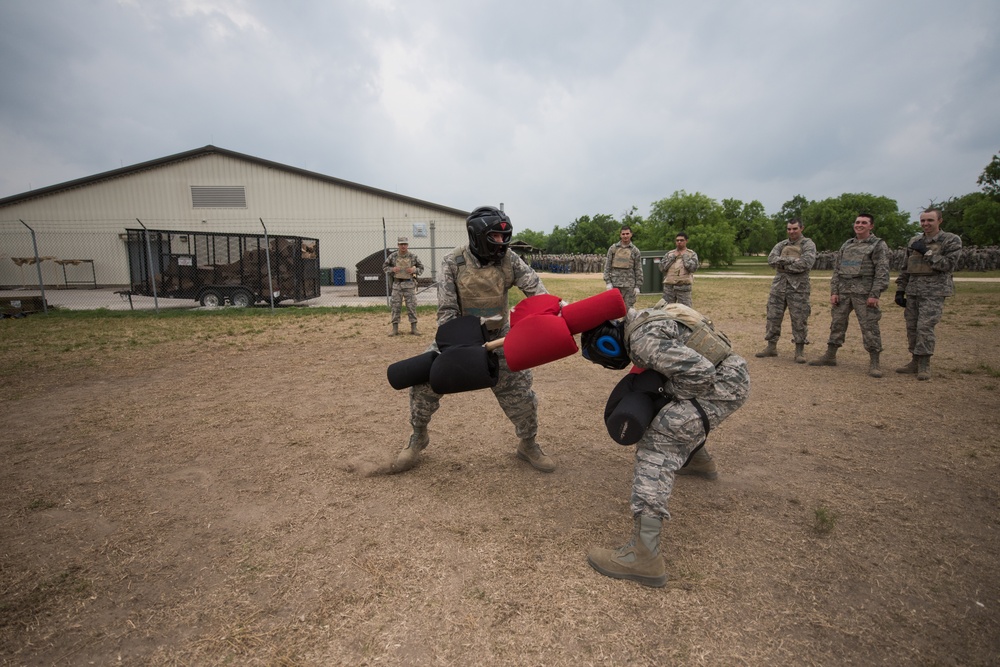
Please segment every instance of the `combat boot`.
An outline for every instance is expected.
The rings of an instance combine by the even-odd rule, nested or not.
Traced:
[[[676,474],[696,476],[709,480],[714,480],[718,478],[717,468],[713,458],[704,446],[694,453],[683,467],[676,471]]]
[[[634,519],[634,530],[631,540],[621,547],[615,550],[599,548],[593,549],[588,555],[588,563],[601,574],[618,579],[628,579],[649,587],[662,587],[666,584],[667,576],[664,563],[660,553],[660,537],[662,522],[660,518],[638,515]]]
[[[916,355],[912,355],[911,360],[909,363],[902,367],[897,368],[895,371],[896,373],[905,374],[917,374],[918,370],[918,358]]]
[[[400,451],[395,460],[391,466],[391,473],[397,473],[403,472],[412,468],[417,464],[421,452],[425,449],[429,442],[429,436],[426,425],[423,427],[415,427],[406,447]]]
[[[813,361],[809,362],[810,366],[837,366],[836,357],[838,346],[828,344],[825,354],[820,358]]]
[[[534,437],[524,439],[520,440],[516,452],[517,458],[526,461],[537,470],[548,473],[553,472],[556,468],[554,460],[544,452],[536,442]]]
[[[778,356],[776,345],[776,341],[768,341],[766,347],[754,355],[759,358],[770,357],[774,357]]]
[[[870,364],[868,374],[874,378],[881,378],[883,375],[879,365],[880,352],[870,352]]]
[[[387,335],[391,337],[394,336],[398,336],[399,334],[398,327],[398,323],[392,323],[392,326],[391,333]]]
[[[795,354],[794,359],[795,363],[803,364],[807,362],[807,361],[804,355],[804,351],[805,343],[795,343]]]
[[[917,358],[917,379],[922,381],[931,379],[930,368],[930,355],[919,355]]]
[[[417,323],[412,321],[411,325],[411,329],[410,334],[413,335],[419,335],[417,329]]]

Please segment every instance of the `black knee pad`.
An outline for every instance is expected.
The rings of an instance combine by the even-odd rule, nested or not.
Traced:
[[[422,354],[389,365],[387,369],[387,375],[390,385],[397,390],[428,382],[432,365],[439,353],[433,349]]]
[[[499,380],[499,359],[495,353],[488,351],[481,345],[459,345],[444,348],[431,366],[429,380],[432,389],[435,393],[442,394],[456,393],[494,387]]]

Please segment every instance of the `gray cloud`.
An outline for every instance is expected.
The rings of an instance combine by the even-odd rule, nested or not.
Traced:
[[[6,92],[0,99],[0,197],[210,144],[460,208],[504,201],[518,226],[546,230],[586,214],[621,213],[634,205],[644,214],[652,202],[682,188],[721,198],[760,199],[772,213],[797,193],[815,200],[857,190],[892,197],[906,210],[977,189],[975,180],[1000,144],[995,100],[1000,99],[1000,6],[989,0],[972,0],[945,5],[934,2],[743,3],[583,2],[263,2],[259,0],[105,1],[90,3],[56,0],[0,6],[0,71]]]

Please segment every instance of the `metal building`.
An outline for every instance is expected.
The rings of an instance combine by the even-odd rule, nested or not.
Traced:
[[[0,286],[20,284],[25,279],[11,258],[34,257],[30,229],[35,231],[40,254],[56,261],[81,260],[99,285],[128,285],[127,230],[138,226],[196,232],[261,233],[316,237],[320,242],[322,267],[340,268],[348,283],[353,281],[356,262],[385,247],[395,249],[397,236],[409,236],[411,249],[420,255],[429,273],[436,270],[445,252],[468,241],[464,225],[468,212],[208,145],[201,148],[0,199]],[[56,266],[47,266],[46,283],[64,281]]]

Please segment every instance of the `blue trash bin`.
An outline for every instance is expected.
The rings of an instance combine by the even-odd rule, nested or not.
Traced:
[[[335,267],[332,269],[333,275],[333,286],[342,286],[346,285],[346,269],[343,267]]]

